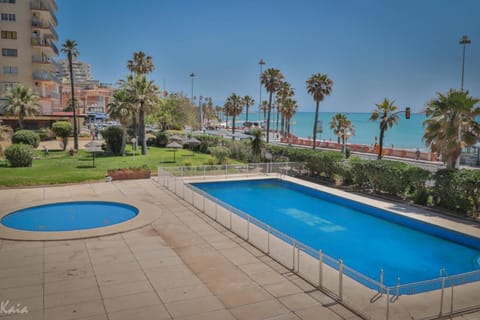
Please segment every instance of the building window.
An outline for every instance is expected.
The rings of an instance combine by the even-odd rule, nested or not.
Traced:
[[[0,20],[3,21],[16,21],[16,16],[15,14],[5,13],[1,13],[0,16]]]
[[[0,3],[9,3],[14,4],[17,2],[14,0],[0,0]]]
[[[2,49],[2,56],[8,56],[15,57],[19,54],[18,53],[17,49],[3,48]]]
[[[17,82],[2,82],[1,85],[2,91],[5,92],[9,91],[9,90],[13,89],[19,85],[19,83]]]
[[[3,69],[3,73],[6,74],[18,74],[18,67],[14,66],[4,66]]]
[[[3,31],[2,29],[1,34],[1,38],[4,39],[17,39],[17,32],[15,31]]]

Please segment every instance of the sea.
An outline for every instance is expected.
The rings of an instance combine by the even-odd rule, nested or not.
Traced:
[[[423,137],[424,131],[423,122],[426,118],[425,114],[417,113],[412,113],[410,119],[406,119],[404,114],[399,114],[399,122],[387,130],[384,135],[384,146],[405,149],[427,151],[430,149],[425,144]],[[348,112],[344,113],[352,122],[355,131],[353,135],[348,139],[347,143],[371,145],[374,145],[380,134],[379,121],[369,121],[371,113]],[[312,138],[315,112],[297,112],[291,120],[291,133],[299,137],[306,138]],[[323,132],[317,134],[317,140],[337,141],[337,137],[330,128],[329,123],[333,116],[338,112],[319,112],[319,120],[321,121]],[[276,125],[276,114],[272,113],[271,128],[275,129]],[[259,117],[258,113],[249,114],[249,120],[259,120]],[[239,122],[245,119],[245,114],[241,114]],[[260,120],[263,120],[263,114],[260,114]]]

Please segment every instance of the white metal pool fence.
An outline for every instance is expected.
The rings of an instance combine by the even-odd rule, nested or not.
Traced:
[[[188,183],[206,180],[232,179],[265,175],[278,178],[286,174],[294,174],[301,169],[301,164],[293,163],[264,163],[260,164],[184,167],[158,167],[158,183],[185,200],[214,220],[244,239],[320,290],[326,293],[336,301],[367,319],[436,319],[480,309],[480,284],[480,270],[453,276],[449,276],[445,270],[439,270],[439,278],[415,283],[402,284],[400,278],[397,285],[389,287],[383,284],[383,271],[379,269],[379,280],[374,280],[347,266],[340,260],[334,259],[320,250],[316,250],[292,238],[247,214],[213,197]]]

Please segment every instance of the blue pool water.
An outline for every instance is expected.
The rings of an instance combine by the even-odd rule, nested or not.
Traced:
[[[88,229],[102,227],[126,221],[135,217],[138,213],[138,209],[132,206],[124,204],[112,202],[88,201],[80,202],[67,202],[50,204],[32,207],[13,212],[5,216],[1,219],[1,223],[8,227],[21,230],[49,232],[54,231],[67,231]]]
[[[399,276],[402,284],[438,278],[440,268],[444,268],[449,275],[453,275],[480,269],[480,239],[472,237],[388,212],[373,207],[285,181],[270,179],[266,180],[201,183],[192,184],[197,188],[233,206],[314,249],[319,250],[336,259],[341,258],[345,264],[371,278],[378,280],[380,269],[384,268],[384,283],[388,286],[395,285]]]

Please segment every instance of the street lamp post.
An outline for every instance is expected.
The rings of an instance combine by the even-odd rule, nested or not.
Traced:
[[[467,37],[469,36],[464,35],[459,42],[463,47],[462,66],[461,86],[461,91],[463,91],[464,83],[464,75],[465,57],[466,45],[471,43],[471,40]]]
[[[262,68],[265,63],[266,65],[266,62],[262,59],[261,58],[259,62],[260,68],[260,75],[259,79],[260,83],[259,103],[259,113],[258,120],[260,120],[261,109],[262,101],[262,86],[261,82]]]
[[[190,74],[191,80],[191,99],[193,103],[193,94],[194,90],[193,92],[194,88],[193,90],[194,86],[194,81],[195,75],[193,72]]]
[[[200,129],[203,133],[203,108],[201,103],[203,99],[203,97],[201,96],[199,96],[199,104],[200,120]]]

